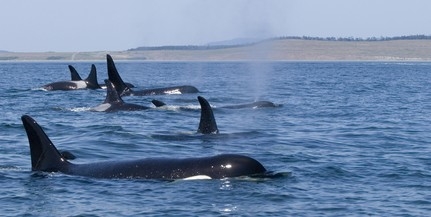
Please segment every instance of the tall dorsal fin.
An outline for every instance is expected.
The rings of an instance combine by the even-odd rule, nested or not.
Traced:
[[[109,104],[116,103],[124,103],[121,97],[118,93],[116,89],[115,90],[115,86],[110,80],[106,79],[104,81],[107,87],[107,94],[104,103],[111,103]]]
[[[198,99],[201,107],[201,115],[200,120],[199,127],[197,131],[198,133],[207,134],[218,134],[219,132],[214,116],[213,111],[210,105],[207,100],[203,97],[198,95]]]
[[[42,171],[51,172],[62,171],[69,162],[65,160],[57,149],[48,137],[43,130],[34,119],[27,115],[23,115],[21,118],[28,137],[30,147],[32,167],[32,171]]]
[[[107,55],[107,65],[108,75],[108,79],[114,84],[115,88],[120,96],[126,95],[124,94],[127,92],[132,92],[132,91],[124,82],[120,76],[117,70],[114,62],[112,58],[108,53]]]
[[[71,65],[68,65],[71,75],[71,80],[74,81],[81,81],[82,79],[75,68]]]
[[[97,73],[96,68],[94,64],[92,64],[90,73],[86,79],[85,80],[86,84],[87,82],[87,88],[92,89],[101,89],[100,85],[98,84],[97,77]]]
[[[152,104],[156,106],[157,107],[165,106],[166,104],[164,102],[157,100],[153,99],[152,102]]]

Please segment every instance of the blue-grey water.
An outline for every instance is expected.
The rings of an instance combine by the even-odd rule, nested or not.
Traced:
[[[428,216],[431,210],[431,63],[369,62],[117,62],[117,67],[124,80],[142,88],[159,87],[188,84],[196,86],[202,93],[194,94],[138,97],[132,96],[122,98],[127,102],[151,106],[151,99],[164,100],[170,107],[142,111],[109,113],[90,112],[90,108],[102,103],[105,97],[105,90],[53,91],[49,92],[38,89],[41,85],[55,81],[70,79],[67,64],[73,64],[84,78],[88,75],[91,62],[56,62],[0,63],[0,189],[1,216],[226,216]],[[237,179],[178,181],[101,179],[80,177],[56,173],[44,174],[31,172],[28,141],[20,119],[23,114],[31,115],[44,129],[58,149],[72,151],[77,157],[74,163],[159,157],[185,158],[230,153],[247,155],[258,160],[269,170],[286,175],[271,179]],[[198,125],[200,112],[197,95],[203,95],[215,107],[214,111],[221,135],[202,136],[194,134]],[[251,102],[256,100],[267,100],[283,106],[275,108],[247,109],[225,109],[216,107]],[[107,77],[105,62],[96,62],[100,84]]]

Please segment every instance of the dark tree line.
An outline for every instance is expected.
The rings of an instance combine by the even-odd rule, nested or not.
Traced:
[[[380,41],[401,40],[427,40],[431,39],[431,35],[410,35],[408,36],[402,36],[386,37],[380,36],[382,37],[370,37],[366,38],[354,37],[321,37],[301,36],[303,37],[297,36],[290,36],[280,37],[277,39],[296,39],[309,40],[330,41]]]
[[[200,46],[194,45],[176,46],[172,45],[166,46],[144,47],[140,47],[127,50],[129,51],[142,51],[161,50],[201,50],[218,49],[231,48],[249,46],[247,45],[257,44],[255,43],[246,43],[248,44],[228,45],[210,45]]]
[[[195,45],[177,46],[172,45],[172,46],[140,47],[127,50],[130,51],[140,51],[163,50],[201,50],[220,49],[229,48],[242,47],[257,44],[266,41],[280,40],[287,39],[309,40],[328,41],[379,41],[402,40],[431,40],[431,35],[409,35],[410,36],[380,37],[370,37],[366,38],[354,37],[322,37],[300,36],[285,36],[276,38],[272,38],[256,42],[250,43],[241,44],[233,45],[207,45],[199,46]]]

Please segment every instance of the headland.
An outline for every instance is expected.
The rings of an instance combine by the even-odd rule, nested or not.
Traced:
[[[153,47],[144,47],[120,51],[69,52],[10,52],[4,51],[0,52],[0,61],[102,61],[106,59],[106,54],[110,54],[117,60],[158,61],[431,61],[431,39],[375,40],[320,40],[297,38],[277,38],[243,45],[231,46],[175,46]]]

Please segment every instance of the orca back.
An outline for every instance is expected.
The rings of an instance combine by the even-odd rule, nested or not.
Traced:
[[[191,158],[176,159],[170,158],[151,158],[135,160],[99,162],[86,164],[73,164],[68,162],[57,149],[34,119],[27,115],[23,115],[21,118],[29,140],[32,165],[32,171],[56,172],[98,178],[135,178],[158,179],[168,179],[168,180],[189,178],[201,175],[212,178],[224,178],[231,177],[246,176],[265,173],[266,169],[261,163],[254,159],[246,156],[233,154],[224,154],[211,157]]]
[[[181,86],[180,87],[180,92],[184,94],[185,93],[199,93],[199,91],[196,87],[189,85],[183,85]]]
[[[151,101],[153,105],[157,107],[161,107],[166,105],[164,102],[157,100],[154,99]]]

